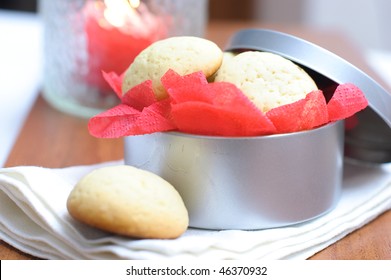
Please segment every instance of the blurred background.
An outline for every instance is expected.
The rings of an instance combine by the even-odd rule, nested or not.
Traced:
[[[388,34],[388,27],[391,23],[390,15],[388,14],[391,9],[391,1],[387,0],[279,0],[209,0],[209,17],[211,20],[218,19],[257,20],[268,22],[283,24],[300,24],[315,28],[330,29],[337,29],[341,32],[343,32],[360,46],[365,49],[371,48],[380,49],[391,49],[391,38]],[[37,8],[37,0],[0,0],[0,9],[6,9],[21,10],[31,12],[35,12]]]

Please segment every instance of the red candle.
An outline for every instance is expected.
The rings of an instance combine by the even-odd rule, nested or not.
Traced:
[[[148,8],[137,0],[117,0],[93,1],[87,1],[84,11],[85,15],[85,30],[87,37],[88,67],[88,71],[85,79],[88,84],[97,87],[103,95],[112,91],[102,77],[102,70],[108,72],[113,71],[120,74],[125,71],[139,53],[145,48],[155,41],[163,38],[167,36],[167,26],[168,22],[167,18],[159,17],[149,12]]]

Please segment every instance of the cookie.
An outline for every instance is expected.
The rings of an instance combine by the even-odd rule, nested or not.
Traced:
[[[122,88],[124,94],[131,88],[147,80],[152,80],[153,88],[156,96],[159,100],[165,98],[167,94],[160,81],[161,78],[170,68],[181,75],[189,74],[194,72],[201,71],[208,77],[212,76],[221,65],[223,53],[219,47],[214,43],[208,40],[202,38],[187,36],[179,36],[157,41],[145,49],[137,56],[133,62],[125,72]]]
[[[72,217],[88,225],[116,234],[138,238],[159,238],[166,239],[179,237],[187,228],[189,220],[187,210],[181,197],[172,185],[157,175],[131,166],[120,165],[100,168],[95,170],[88,174],[79,181],[69,195],[67,202],[68,211]]]
[[[224,64],[226,63],[231,59],[237,55],[237,53],[224,51],[223,54],[222,62],[221,63],[220,67],[225,67]],[[218,72],[217,70],[214,75],[208,78],[208,82],[214,82],[216,75]]]
[[[226,60],[217,72],[215,78],[216,82],[224,81],[234,83],[261,111],[266,112],[273,108],[294,102],[305,97],[310,92],[317,89],[317,86],[311,77],[301,68],[293,62],[278,55],[266,52],[250,51],[246,51]]]

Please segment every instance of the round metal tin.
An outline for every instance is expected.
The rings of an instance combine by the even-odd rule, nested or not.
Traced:
[[[331,210],[339,200],[342,182],[343,158],[343,122],[336,122],[309,131],[257,137],[218,137],[200,136],[173,132],[125,137],[125,163],[157,174],[172,184],[182,197],[189,213],[190,226],[209,229],[261,229],[285,226],[313,219]]]
[[[346,156],[363,161],[378,163],[391,162],[391,95],[379,84],[365,73],[347,61],[333,53],[317,45],[297,37],[284,33],[271,30],[259,29],[246,29],[234,34],[225,50],[232,51],[254,50],[271,52],[282,56],[302,66],[308,71],[320,88],[326,88],[335,85],[345,83],[352,83],[359,87],[364,93],[369,103],[369,107],[358,114],[359,124],[353,130],[346,132]]]

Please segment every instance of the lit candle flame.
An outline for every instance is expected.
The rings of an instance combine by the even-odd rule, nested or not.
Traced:
[[[105,0],[106,9],[104,11],[104,16],[107,21],[112,25],[116,27],[122,27],[126,25],[129,21],[135,26],[140,27],[141,21],[138,15],[136,10],[140,5],[140,0]]]
[[[134,8],[138,8],[140,4],[140,0],[128,0],[130,6]]]
[[[140,37],[156,40],[167,36],[167,26],[169,17],[160,17],[149,11],[149,10],[146,4],[139,0],[102,0],[104,1],[88,0],[84,12],[89,17],[94,17],[101,28],[108,29],[115,28],[126,34],[130,34],[134,37],[142,38]]]

